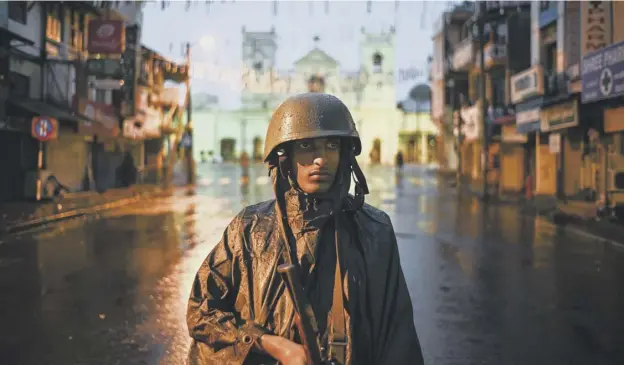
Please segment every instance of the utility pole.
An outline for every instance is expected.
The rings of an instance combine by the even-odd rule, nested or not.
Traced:
[[[476,4],[477,8],[476,19],[478,39],[479,43],[480,65],[480,78],[479,100],[480,104],[479,109],[480,120],[482,125],[482,151],[481,158],[483,187],[483,199],[488,201],[488,183],[487,179],[488,175],[488,141],[486,115],[486,79],[484,57],[484,48],[485,44],[484,39],[484,14],[482,14],[483,2],[477,2]]]

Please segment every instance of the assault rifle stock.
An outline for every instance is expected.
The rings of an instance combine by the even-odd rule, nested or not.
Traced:
[[[296,324],[303,345],[307,353],[309,361],[309,365],[323,365],[328,363],[323,357],[318,338],[318,326],[311,306],[306,296],[301,282],[299,278],[297,268],[291,264],[284,264],[279,266],[277,270],[284,281],[288,292],[292,300],[297,315]]]

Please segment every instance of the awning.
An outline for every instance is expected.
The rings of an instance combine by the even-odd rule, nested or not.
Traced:
[[[88,123],[92,121],[70,113],[59,108],[39,100],[20,98],[9,98],[8,102],[18,107],[38,116],[49,116],[61,121],[77,123]]]
[[[34,42],[16,33],[11,31],[8,29],[0,27],[0,34],[4,35],[9,36],[10,40],[16,40],[22,43],[23,44],[33,46]]]

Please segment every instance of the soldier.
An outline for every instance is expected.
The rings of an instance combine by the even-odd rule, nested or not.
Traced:
[[[387,214],[363,202],[368,192],[366,182],[355,158],[361,151],[361,143],[349,110],[338,98],[327,94],[309,93],[289,98],[281,104],[272,116],[266,137],[264,155],[273,184],[276,199],[247,207],[227,226],[221,240],[203,262],[196,275],[188,303],[187,324],[193,340],[189,354],[189,364],[309,364],[306,349],[300,344],[302,336],[296,329],[295,308],[276,269],[280,264],[291,263],[298,267],[302,283],[318,324],[319,341],[339,364],[372,364],[381,365],[424,364],[413,320],[413,308],[401,267],[394,229]],[[355,183],[355,195],[348,194],[352,175]]]

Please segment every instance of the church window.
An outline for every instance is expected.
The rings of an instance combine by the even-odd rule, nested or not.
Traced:
[[[373,56],[373,72],[376,73],[380,73],[382,68],[383,56],[378,52],[376,52]]]
[[[262,62],[258,61],[259,62],[255,62],[253,65],[254,70],[258,72],[262,71],[263,66]]]

